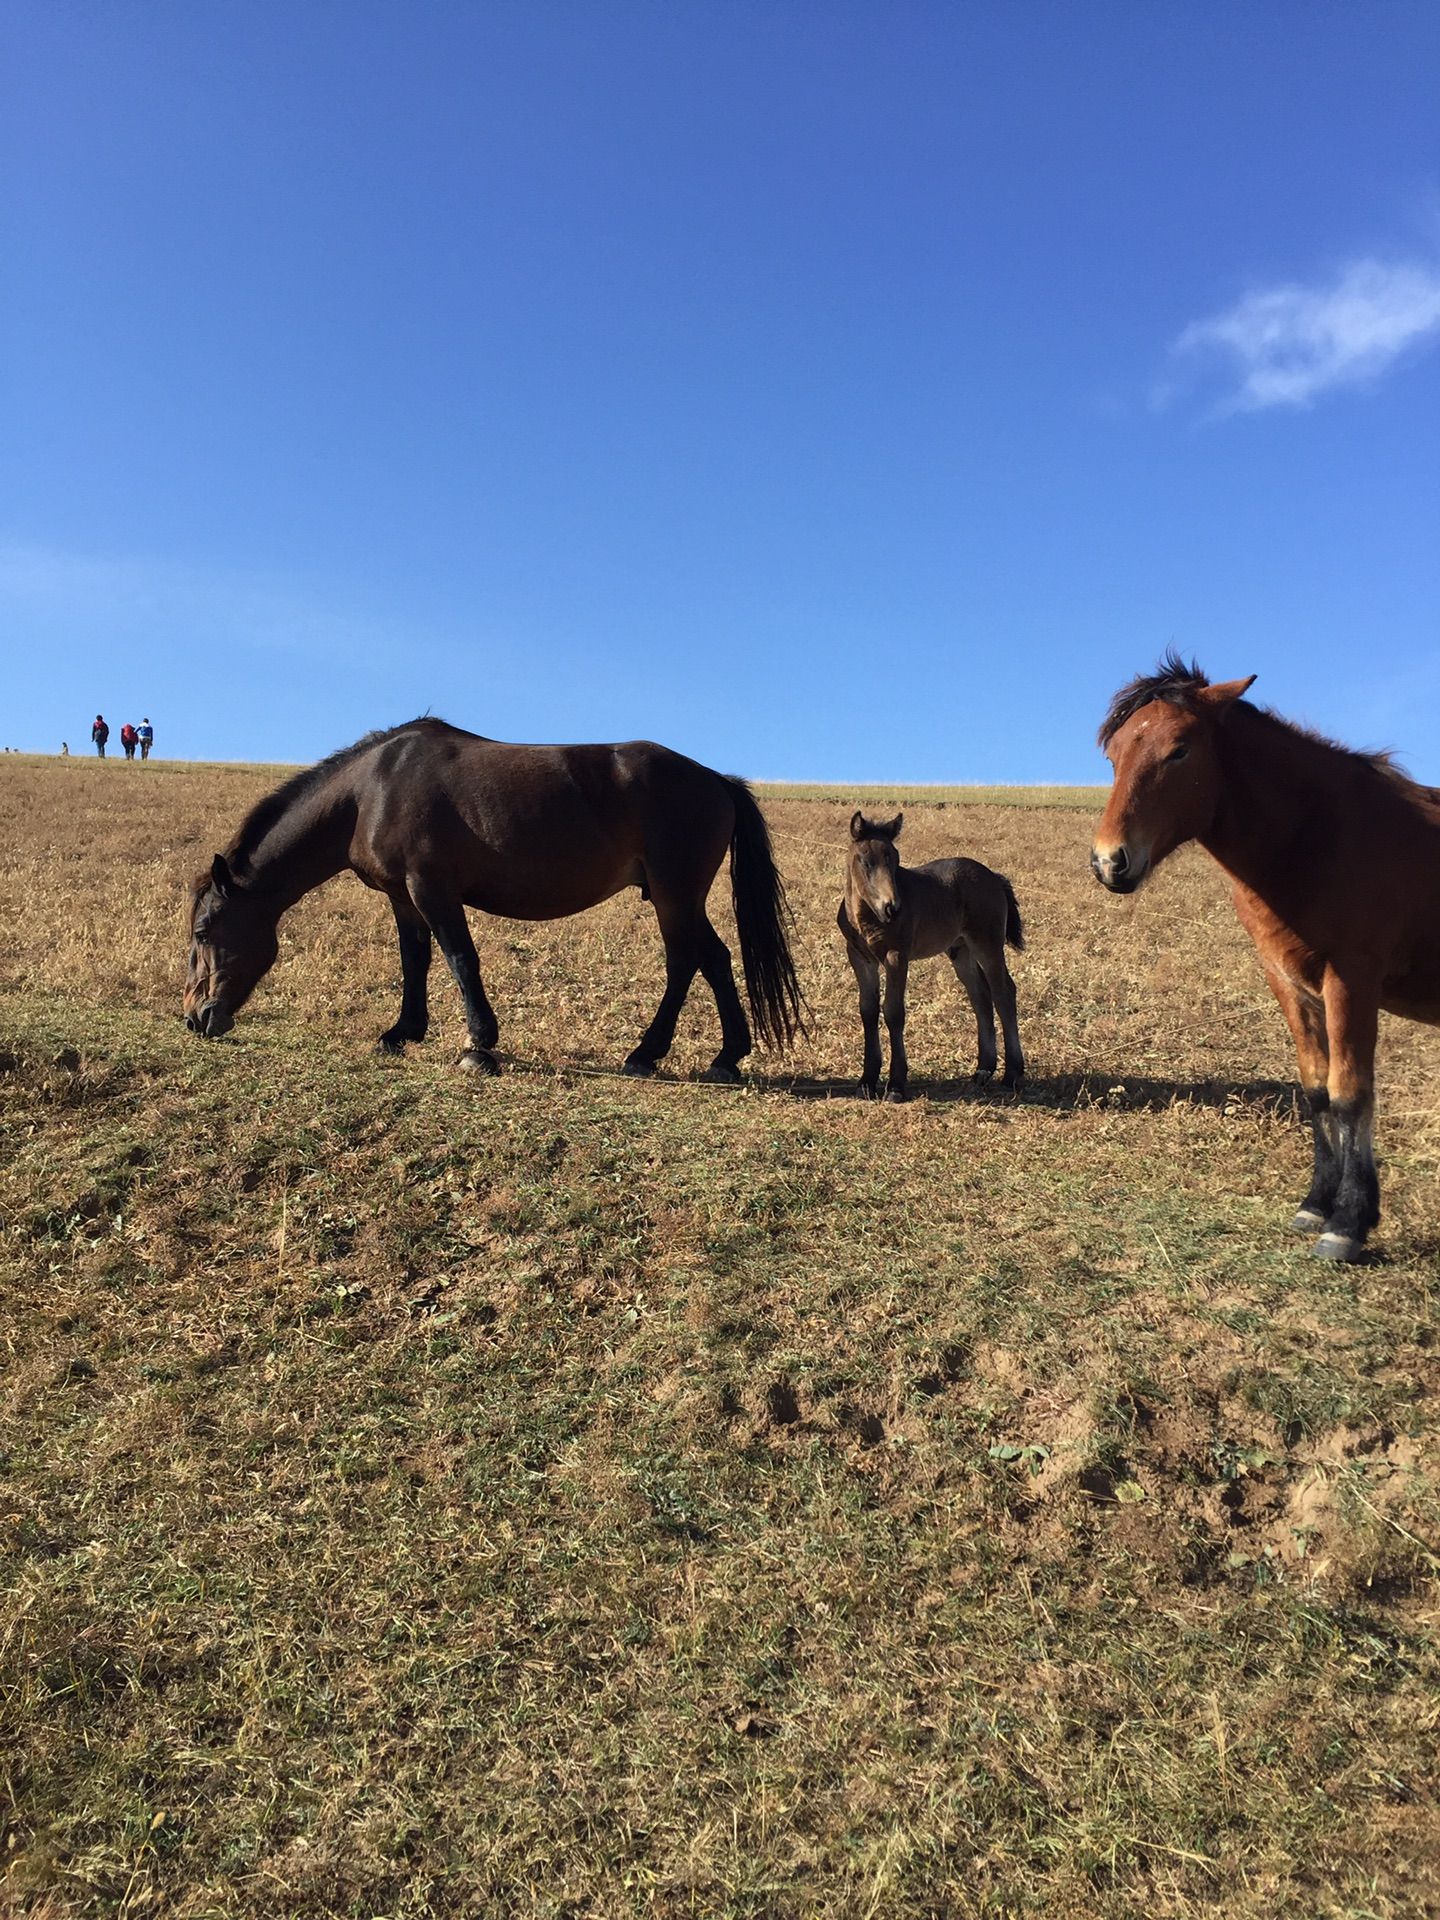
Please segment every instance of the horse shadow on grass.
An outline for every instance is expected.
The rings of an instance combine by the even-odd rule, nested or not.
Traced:
[[[966,1104],[995,1108],[1038,1107],[1057,1111],[1160,1112],[1181,1105],[1308,1120],[1300,1089],[1295,1083],[1274,1079],[1239,1080],[1222,1077],[1184,1080],[1094,1069],[1085,1072],[1051,1075],[1027,1075],[1018,1093],[1003,1089],[996,1083],[979,1083],[971,1076],[912,1079],[908,1105],[926,1101],[936,1105]],[[861,1100],[858,1081],[853,1077],[793,1076],[761,1069],[746,1076],[757,1091],[785,1095],[804,1101]],[[507,1076],[622,1081],[630,1078],[618,1067],[594,1061],[540,1062],[500,1053],[503,1071]],[[700,1085],[699,1075],[662,1068],[652,1078],[652,1084]],[[716,1097],[733,1097],[738,1088],[715,1088]]]
[[[911,1079],[911,1104],[920,1099],[937,1105],[968,1104],[995,1107],[1040,1107],[1058,1111],[1161,1112],[1178,1105],[1232,1112],[1242,1110],[1303,1121],[1307,1118],[1298,1085],[1276,1079],[1237,1080],[1223,1077],[1183,1080],[1093,1069],[1082,1073],[1027,1076],[1018,1094],[966,1077],[947,1079]],[[798,1078],[788,1081],[777,1077],[768,1081],[769,1087],[803,1100],[859,1099],[858,1082],[852,1078]]]

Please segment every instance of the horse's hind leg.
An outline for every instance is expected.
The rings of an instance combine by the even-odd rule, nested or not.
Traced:
[[[670,1050],[678,1019],[701,959],[701,939],[693,912],[680,913],[666,899],[656,896],[655,905],[665,950],[666,983],[661,1002],[648,1028],[625,1061],[623,1069],[627,1074],[644,1077],[654,1073],[657,1064]]]
[[[379,1037],[379,1050],[390,1053],[402,1053],[406,1041],[423,1041],[428,1029],[427,979],[432,957],[432,936],[429,928],[408,905],[392,900],[399,941],[402,970],[402,1001],[399,1019]]]
[[[965,942],[961,941],[947,951],[955,973],[973,1008],[977,1027],[977,1065],[975,1079],[985,1083],[993,1077],[997,1063],[997,1047],[993,997],[985,976]]]
[[[992,995],[1003,1035],[1005,1064],[1000,1086],[1011,1091],[1019,1086],[1024,1074],[1025,1064],[1018,1026],[1016,990],[1006,961],[1003,937],[989,944],[976,947],[976,957]]]
[[[725,1084],[740,1084],[739,1062],[751,1052],[753,1043],[750,1026],[738,994],[730,952],[706,916],[702,921],[699,967],[714,996],[722,1030],[722,1049],[701,1078]]]
[[[498,1039],[498,1022],[483,987],[477,956],[462,902],[428,883],[411,880],[410,893],[416,908],[428,924],[461,993],[470,1045],[461,1056],[461,1065],[490,1076],[500,1071],[493,1050]]]

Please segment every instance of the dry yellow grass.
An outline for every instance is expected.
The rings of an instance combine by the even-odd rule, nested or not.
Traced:
[[[226,1044],[200,1044],[180,1028],[184,885],[270,781],[257,771],[17,761],[0,764],[0,1110],[6,1311],[0,1471],[7,1576],[0,1767],[7,1909],[30,1914],[1181,1914],[1407,1915],[1437,1910],[1436,1283],[1439,1036],[1391,1023],[1382,1038],[1379,1135],[1387,1209],[1374,1265],[1335,1272],[1281,1232],[1307,1175],[1285,1035],[1212,867],[1185,853],[1134,901],[1108,900],[1087,876],[1085,808],[905,791],[907,860],[967,851],[1011,875],[1031,942],[1015,964],[1031,1084],[1018,1102],[971,1092],[971,1023],[948,970],[917,968],[911,990],[912,1107],[872,1109],[849,1097],[860,1055],[853,985],[834,922],[851,794],[767,797],[816,1024],[791,1061],[759,1059],[742,1095],[693,1084],[714,1049],[714,1007],[696,990],[663,1081],[637,1085],[613,1072],[654,1009],[662,974],[652,914],[634,895],[552,927],[476,921],[508,1073],[483,1085],[455,1072],[459,997],[437,969],[433,1039],[396,1063],[370,1053],[399,995],[388,907],[345,879],[302,904],[282,928],[282,959]]]

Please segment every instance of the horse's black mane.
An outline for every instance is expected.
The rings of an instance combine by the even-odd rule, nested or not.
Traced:
[[[1116,732],[1142,707],[1158,699],[1191,712],[1197,710],[1197,695],[1211,683],[1195,662],[1188,663],[1172,649],[1168,650],[1153,674],[1137,676],[1116,694],[1099,730],[1098,743],[1102,749],[1106,748]]]
[[[1100,748],[1105,749],[1117,731],[1142,707],[1158,699],[1192,713],[1198,710],[1198,695],[1211,684],[1196,662],[1187,663],[1173,648],[1168,650],[1153,674],[1137,676],[1116,694],[1097,735]],[[1358,750],[1270,710],[1243,700],[1236,704],[1301,738],[1359,762],[1378,773],[1408,785],[1414,784],[1397,764],[1390,750]]]
[[[299,772],[257,803],[243,821],[228,856],[232,865],[243,869],[267,834],[294,805],[329,779],[334,773],[369,749],[420,725],[446,727],[447,723],[426,714],[386,729],[378,729]]]

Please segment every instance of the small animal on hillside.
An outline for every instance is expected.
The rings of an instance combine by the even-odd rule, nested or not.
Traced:
[[[1324,1259],[1355,1261],[1379,1217],[1379,1187],[1372,1142],[1375,1049],[1379,1009],[1429,1024],[1440,1024],[1440,791],[1408,780],[1386,755],[1358,752],[1329,741],[1243,699],[1255,676],[1215,685],[1171,651],[1153,675],[1139,677],[1116,693],[1098,736],[1114,767],[1114,787],[1092,844],[1091,869],[1109,891],[1129,894],[1173,849],[1193,838],[1231,875],[1234,903],[1291,1032],[1313,1121],[1313,1178],[1292,1224],[1301,1233],[1320,1232],[1312,1251]]]
[[[908,1065],[904,1039],[906,985],[910,962],[946,955],[975,1012],[978,1038],[977,1081],[990,1081],[997,1065],[995,1018],[997,1007],[1004,1036],[1005,1070],[999,1085],[1014,1090],[1023,1078],[1024,1060],[1017,1020],[1015,986],[1004,955],[1006,945],[1022,951],[1026,938],[1011,882],[978,861],[966,858],[940,859],[912,869],[901,865],[895,843],[903,823],[903,813],[887,821],[870,821],[858,810],[851,818],[847,883],[837,919],[858,984],[864,1043],[861,1094],[876,1097],[881,1069],[879,1019],[882,1003],[891,1049],[886,1099],[900,1103],[908,1098]]]
[[[726,947],[707,916],[707,894],[727,851],[744,977],[752,1015],[761,1038],[781,1050],[803,1026],[804,1004],[788,945],[788,908],[763,815],[747,784],[655,744],[545,746],[497,743],[428,716],[363,739],[290,780],[252,808],[229,845],[191,886],[191,960],[183,999],[187,1027],[208,1038],[222,1035],[278,954],[278,918],[301,897],[345,869],[391,899],[404,978],[400,1015],[378,1043],[391,1054],[426,1037],[432,936],[461,990],[469,1039],[461,1064],[494,1075],[498,1023],[483,986],[466,906],[514,919],[547,920],[574,915],[632,886],[653,903],[664,945],[666,984],[656,1015],[624,1064],[630,1075],[650,1075],[670,1048],[682,1006],[697,970],[714,994],[722,1032],[722,1048],[703,1078],[733,1084],[753,1042]]]

